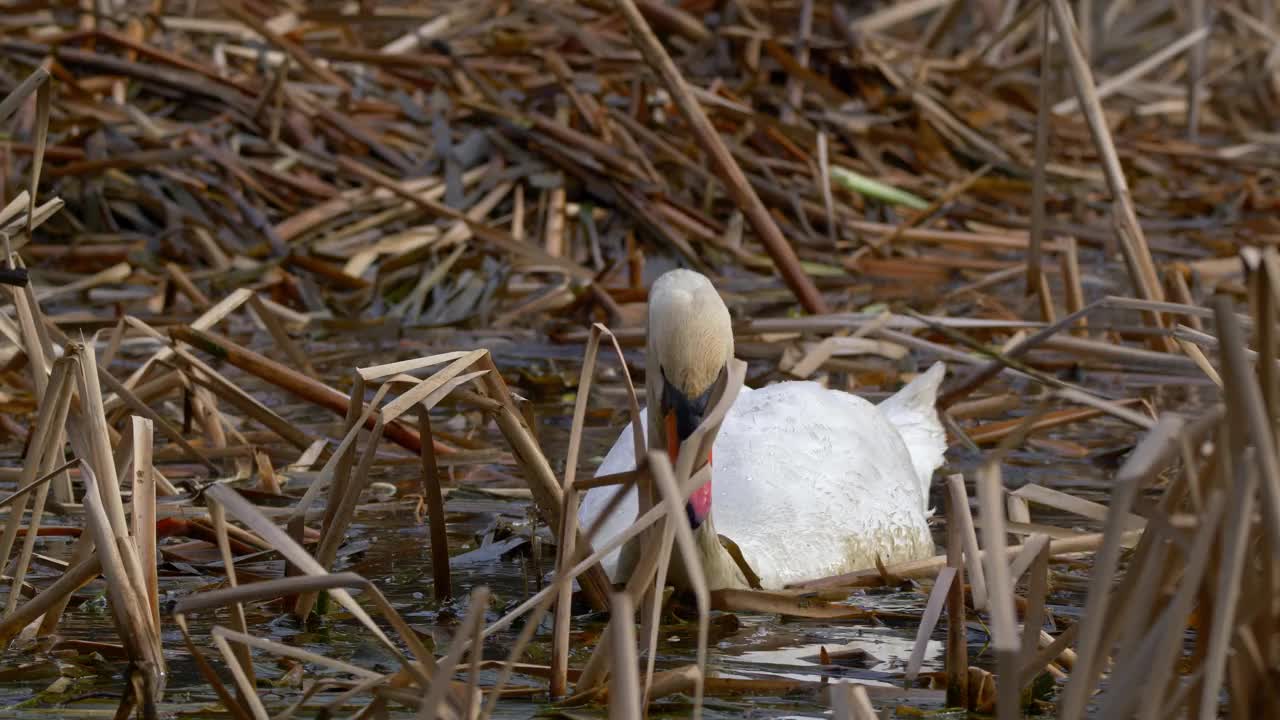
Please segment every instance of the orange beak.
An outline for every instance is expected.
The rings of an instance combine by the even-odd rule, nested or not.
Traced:
[[[674,412],[668,412],[664,418],[666,440],[668,454],[673,467],[676,465],[678,459],[680,446],[682,441],[678,434],[676,417]],[[712,461],[712,451],[708,450],[707,461],[709,465]]]
[[[674,412],[668,412],[665,416],[665,433],[669,458],[673,467],[676,465],[679,453],[681,441],[678,434],[676,416]]]

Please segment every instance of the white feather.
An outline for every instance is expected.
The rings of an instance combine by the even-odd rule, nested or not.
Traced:
[[[793,583],[874,566],[877,557],[887,564],[922,558],[935,553],[926,515],[930,480],[945,451],[945,435],[933,404],[945,367],[940,363],[878,406],[849,393],[826,389],[813,382],[786,382],[755,390],[744,387],[721,427],[713,452],[712,514],[717,532],[735,541],[767,590]],[[597,471],[597,477],[635,468],[631,429],[625,428]],[[604,524],[596,543],[602,543],[628,527],[636,516],[636,497],[633,489]],[[619,486],[591,489],[581,503],[579,517],[584,529],[591,527]],[[618,558],[617,551],[605,559],[605,569],[613,576]]]

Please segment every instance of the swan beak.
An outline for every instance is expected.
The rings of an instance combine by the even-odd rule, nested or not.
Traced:
[[[674,467],[677,462],[681,445],[701,423],[706,400],[705,395],[696,405],[668,385],[666,396],[668,409],[664,416],[664,427],[669,457]],[[691,528],[696,529],[701,526],[709,514],[711,505],[711,482],[709,481],[693,493],[686,505],[686,510]],[[711,463],[712,453],[708,450],[707,463]]]

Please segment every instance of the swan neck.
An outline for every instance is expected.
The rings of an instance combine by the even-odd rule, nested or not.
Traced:
[[[706,516],[705,521],[693,532],[708,589],[712,591],[723,589],[748,589],[749,585],[734,559],[723,545],[715,528],[714,510]]]

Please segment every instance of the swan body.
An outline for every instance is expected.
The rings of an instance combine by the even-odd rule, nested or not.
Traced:
[[[764,589],[779,589],[793,583],[875,566],[877,555],[886,565],[933,555],[935,547],[927,524],[929,484],[945,450],[945,435],[932,405],[945,367],[940,363],[878,406],[850,393],[826,389],[814,382],[785,382],[754,390],[744,387],[723,422],[713,448],[712,493],[716,530],[736,543]],[[636,468],[632,433],[629,427],[623,431],[596,472],[599,477]],[[602,527],[596,543],[602,543],[626,529],[636,518],[637,501],[634,486]],[[606,486],[587,491],[579,511],[581,527],[589,528],[621,486]],[[604,567],[616,583],[620,550],[604,559]],[[647,428],[647,407],[640,422]]]
[[[940,362],[880,404],[809,382],[784,382],[754,390],[743,386],[720,426],[710,452],[711,479],[689,496],[685,508],[708,589],[746,588],[753,573],[763,589],[781,589],[789,584],[875,566],[877,558],[886,564],[928,557],[935,551],[927,523],[929,489],[933,472],[941,465],[947,443],[934,404],[946,367]],[[660,277],[650,290],[646,352],[645,406],[639,419],[649,451],[666,451],[674,462],[682,444],[701,424],[726,376],[734,348],[729,312],[708,278],[689,270],[673,270]],[[636,468],[634,429],[625,427],[597,471],[597,477]],[[594,543],[605,543],[629,527],[637,516],[637,490],[631,487],[617,510],[605,518]],[[578,512],[581,528],[592,528],[623,485],[589,489],[582,499]],[[638,555],[635,540],[605,557],[603,566],[614,582],[625,582]],[[751,573],[745,573],[720,541],[722,536],[736,544]],[[676,555],[672,557],[673,582],[687,590],[690,582]]]

